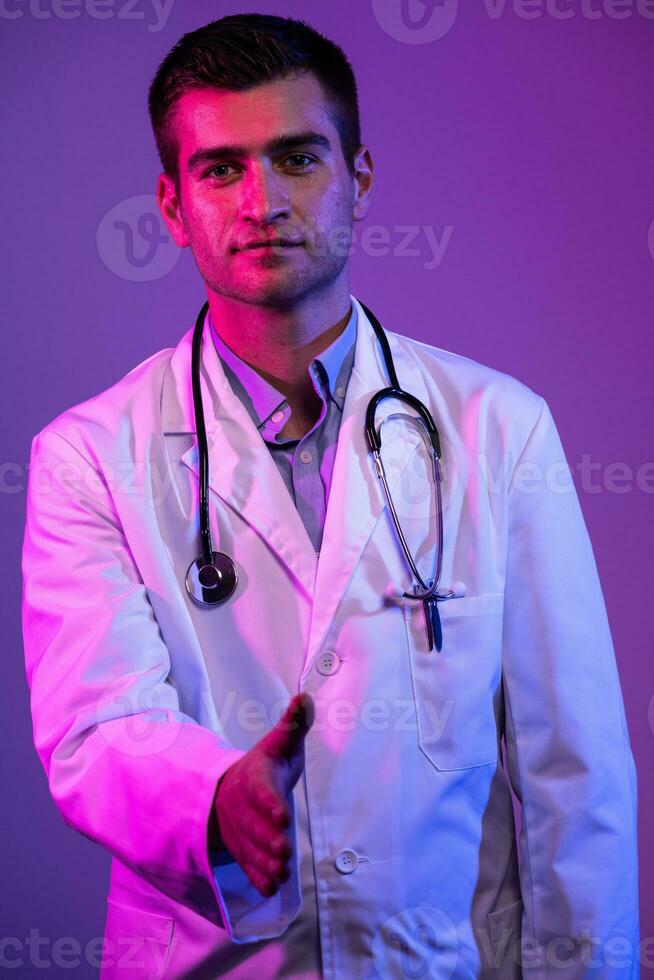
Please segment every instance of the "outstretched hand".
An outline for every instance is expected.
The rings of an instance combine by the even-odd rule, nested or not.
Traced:
[[[290,874],[288,863],[293,854],[287,830],[290,826],[291,816],[288,798],[304,767],[304,739],[314,720],[314,705],[309,693],[302,692],[293,696],[275,726],[268,732],[240,759],[228,768],[219,781],[214,799],[210,834],[219,834],[221,845],[226,848],[261,894],[267,897],[275,894],[280,883],[287,880]]]

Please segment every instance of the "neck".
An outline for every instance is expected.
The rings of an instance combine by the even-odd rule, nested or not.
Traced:
[[[344,329],[351,315],[351,304],[347,282],[328,295],[321,293],[304,297],[291,307],[281,308],[249,304],[211,292],[209,296],[211,315],[216,331],[227,346],[268,381],[288,399],[292,411],[312,413],[316,406],[316,395],[308,373],[308,366],[311,360],[333,343]]]

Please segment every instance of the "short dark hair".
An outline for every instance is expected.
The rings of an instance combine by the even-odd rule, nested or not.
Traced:
[[[329,114],[339,134],[343,154],[350,173],[354,174],[354,159],[361,142],[357,85],[352,67],[341,48],[303,20],[253,13],[226,16],[182,36],[160,64],[149,90],[148,110],[163,171],[179,186],[179,152],[173,122],[175,104],[186,91],[204,87],[241,91],[297,73],[313,72],[326,94]]]

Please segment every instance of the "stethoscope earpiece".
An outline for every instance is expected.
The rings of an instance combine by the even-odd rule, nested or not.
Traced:
[[[198,605],[210,605],[219,604],[227,600],[235,590],[238,580],[238,574],[234,561],[227,555],[220,552],[212,552],[212,563],[207,563],[203,555],[194,560],[188,568],[185,583],[188,594]]]

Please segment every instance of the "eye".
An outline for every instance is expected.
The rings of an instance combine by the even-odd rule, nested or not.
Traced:
[[[299,153],[295,153],[287,157],[286,160],[305,160],[309,162],[305,164],[300,164],[301,169],[315,162],[314,158],[306,154]]]
[[[316,160],[311,155],[300,153],[296,153],[288,155],[282,162],[285,164],[294,161],[296,162],[290,165],[292,170],[304,170],[309,168]],[[229,168],[233,165],[226,163],[221,163],[213,166],[204,176],[220,179],[230,176],[224,169]]]
[[[218,169],[232,166],[223,162],[222,164],[215,165],[207,172],[206,176],[211,177],[215,176],[218,177],[223,177],[227,175],[223,173],[219,175],[215,173]]]

